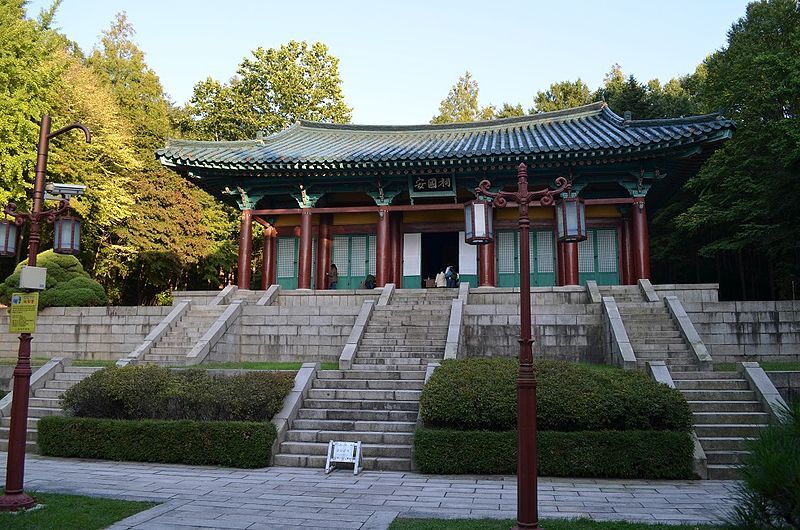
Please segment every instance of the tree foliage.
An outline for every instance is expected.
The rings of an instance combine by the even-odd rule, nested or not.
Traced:
[[[495,109],[491,106],[480,108],[478,103],[479,89],[477,81],[473,79],[469,71],[465,73],[451,89],[447,97],[440,103],[439,113],[430,120],[432,124],[456,123],[492,119],[495,114]]]
[[[543,92],[539,90],[534,99],[534,107],[530,109],[530,113],[545,112],[554,111],[584,105],[593,101],[589,87],[579,78],[575,81],[564,81],[551,84],[548,90]]]
[[[253,139],[260,132],[272,133],[282,130],[300,119],[334,123],[349,123],[352,111],[344,102],[337,58],[330,54],[325,44],[317,42],[309,46],[307,42],[290,41],[276,49],[256,48],[250,57],[242,60],[236,75],[227,85],[210,78],[196,84],[188,110],[192,122],[185,122],[187,135],[198,139],[221,140]]]

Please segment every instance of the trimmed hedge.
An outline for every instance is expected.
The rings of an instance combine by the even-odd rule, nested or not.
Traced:
[[[539,431],[538,436],[539,474],[543,476],[678,479],[692,478],[693,441],[688,433],[667,431],[599,431],[569,432]],[[517,456],[517,431],[464,431],[422,428],[417,430],[414,439],[414,457],[420,472],[435,474],[512,474],[516,472]]]
[[[679,391],[653,381],[643,373],[609,369],[598,369],[562,361],[536,361],[537,385],[537,424],[541,431],[638,430],[660,430],[689,431],[692,424],[692,416],[687,403]],[[518,361],[510,358],[444,360],[425,385],[420,401],[421,415],[426,426],[442,428],[503,431],[516,429],[516,383]]]
[[[193,465],[214,465],[243,468],[255,468],[267,466],[270,458],[271,447],[277,435],[275,427],[270,423],[245,422],[140,420],[134,421],[50,416],[42,418],[38,423],[38,445],[41,454],[48,456],[105,459],[109,460],[188,464]]]
[[[62,406],[68,414],[84,417],[130,420],[157,419],[169,420],[268,421],[282,408],[284,399],[293,387],[293,373],[277,372],[252,372],[242,375],[213,377],[205,370],[190,370],[176,371],[156,366],[128,366],[120,368],[111,367],[98,371],[66,391],[62,397]]]

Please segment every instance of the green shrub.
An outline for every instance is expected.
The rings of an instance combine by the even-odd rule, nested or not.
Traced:
[[[800,401],[796,401],[791,408],[787,409],[779,422],[763,430],[758,438],[749,443],[750,454],[744,458],[741,474],[743,481],[739,487],[737,504],[730,521],[734,527],[743,529],[778,529],[785,528],[800,529]]]
[[[275,427],[271,423],[241,422],[219,422],[142,420],[132,421],[51,416],[42,418],[38,423],[38,445],[41,454],[47,456],[104,459],[111,460],[186,464],[191,465],[214,465],[247,468],[263,467],[268,465],[272,445],[276,437]]]
[[[541,430],[560,431],[605,430],[664,430],[687,431],[691,428],[692,417],[688,405],[680,392],[652,380],[642,373],[619,370],[600,370],[564,361],[537,361],[534,366],[537,373],[537,397],[538,425]],[[425,385],[420,402],[421,414],[426,426],[459,429],[509,430],[516,428],[516,390],[517,360],[505,358],[485,359],[479,357],[459,360],[444,360]]]
[[[657,431],[594,431],[566,432],[542,431],[538,432],[539,474],[545,476],[629,478],[668,479],[690,478],[692,474],[693,441],[687,432]],[[517,455],[517,431],[464,431],[422,428],[417,430],[414,439],[414,458],[421,472],[436,474],[511,474],[516,473]]]
[[[51,249],[37,255],[37,266],[47,268],[46,290],[41,291],[39,298],[39,308],[54,306],[92,306],[105,305],[107,301],[107,296],[102,286],[92,279],[75,256],[56,254]],[[19,278],[23,265],[28,264],[26,259],[15,267],[15,271],[0,284],[0,302],[8,304],[10,298],[13,293],[19,291]]]
[[[293,373],[255,372],[233,376],[210,376],[206,370],[192,370],[174,371],[156,366],[127,366],[121,368],[109,367],[99,371],[67,390],[62,397],[62,407],[70,414],[82,417],[134,420],[143,419],[240,421],[265,421],[270,419],[282,408],[284,398],[293,388]]]

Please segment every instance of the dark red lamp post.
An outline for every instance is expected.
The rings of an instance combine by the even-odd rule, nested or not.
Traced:
[[[79,223],[69,215],[69,198],[60,201],[58,209],[43,211],[47,157],[49,142],[52,138],[76,128],[84,132],[87,143],[92,140],[89,129],[78,123],[68,125],[51,133],[51,118],[46,114],[42,119],[38,146],[32,211],[28,213],[18,212],[16,204],[10,203],[3,212],[15,218],[13,224],[6,221],[0,223],[0,251],[5,251],[4,255],[14,255],[17,228],[29,222],[28,266],[35,266],[39,249],[41,222],[56,223],[56,245],[53,251],[74,254],[79,250]],[[32,334],[23,332],[19,338],[18,362],[13,373],[14,381],[12,397],[11,415],[5,488],[5,494],[0,497],[0,511],[14,511],[35,505],[35,500],[23,492],[25,455],[31,370],[30,357]]]
[[[545,188],[532,191],[528,190],[527,167],[523,162],[518,167],[518,192],[489,192],[490,182],[484,179],[475,191],[478,199],[486,198],[492,200],[491,205],[500,208],[505,207],[509,201],[517,204],[519,210],[520,248],[520,316],[521,328],[519,362],[519,371],[517,383],[518,429],[518,459],[517,476],[518,512],[516,529],[538,529],[537,479],[536,382],[533,366],[531,323],[529,241],[529,207],[537,199],[542,207],[553,205],[557,196],[563,192],[571,197],[571,185],[563,176],[555,180],[556,189]],[[473,237],[464,237],[467,243],[479,244],[492,242],[491,221],[481,221],[481,210],[475,210],[475,204],[486,204],[489,218],[492,214],[487,202],[474,201],[465,205],[465,219],[467,223],[465,234]],[[565,226],[578,228],[573,233],[581,230],[585,235],[585,220],[575,217],[580,208],[569,207]]]

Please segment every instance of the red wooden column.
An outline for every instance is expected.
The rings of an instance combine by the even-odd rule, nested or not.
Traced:
[[[316,289],[326,289],[328,286],[328,279],[326,274],[330,271],[332,246],[331,230],[332,218],[332,214],[323,214],[320,218],[319,230],[317,240],[317,244],[316,255],[317,259],[316,268]]]
[[[301,213],[300,242],[298,262],[298,289],[311,289],[312,255],[312,213],[310,209],[304,208]]]
[[[243,209],[240,228],[240,232],[238,254],[238,270],[237,287],[240,289],[250,289],[251,272],[250,268],[252,255],[252,209]]]
[[[479,245],[479,276],[478,281],[479,287],[492,287],[496,286],[495,262],[495,244],[493,240],[491,243]]]
[[[633,262],[632,233],[632,224],[630,214],[624,214],[621,229],[621,260],[622,276],[621,280],[622,284],[627,285],[636,284],[635,274]]]
[[[264,229],[263,258],[263,267],[261,281],[261,289],[265,290],[271,285],[277,283],[276,279],[277,241],[277,231],[273,226],[269,225]]]
[[[556,249],[556,286],[564,286],[564,271],[563,273],[564,266],[563,245],[561,242],[557,242]]]
[[[376,242],[376,283],[377,287],[381,287],[388,283],[392,267],[391,236],[389,211],[381,207],[378,211],[378,216]]]
[[[402,212],[394,212],[391,217],[391,234],[392,246],[391,253],[392,257],[391,280],[395,285],[397,289],[402,287],[402,258],[403,248],[402,243],[403,239],[402,226]]]
[[[635,197],[632,209],[632,228],[633,250],[633,257],[635,276],[632,283],[635,283],[639,279],[650,279],[649,237],[644,197]]]
[[[564,242],[558,244],[562,246],[561,257],[563,257],[563,267],[562,271],[563,279],[563,285],[579,285],[579,271],[578,248],[578,242]]]

